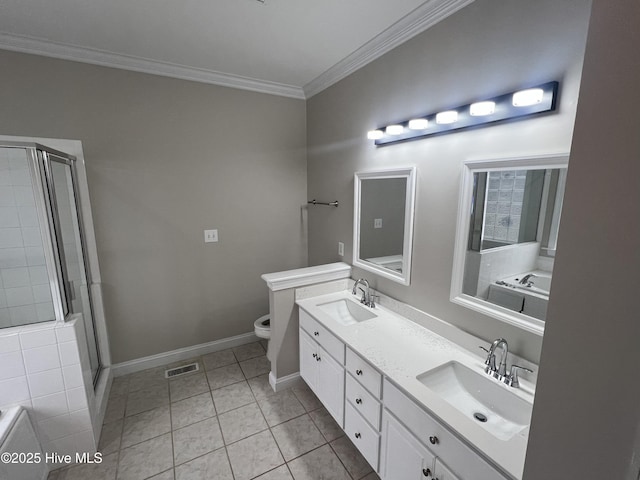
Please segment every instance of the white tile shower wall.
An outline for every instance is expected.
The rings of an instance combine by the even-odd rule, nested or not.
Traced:
[[[25,150],[16,148],[0,148],[0,328],[23,325],[36,322],[48,321],[54,319],[54,313],[45,261],[32,184]]]
[[[84,326],[81,315],[75,315],[71,320],[63,324],[52,322],[35,325],[0,329],[0,410],[20,404],[29,410],[44,451],[73,455],[77,452],[94,452],[97,444],[92,423],[95,405],[92,376],[85,339]]]

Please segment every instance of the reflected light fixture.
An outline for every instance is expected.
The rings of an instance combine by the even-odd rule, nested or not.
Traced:
[[[538,114],[551,112],[556,110],[557,98],[559,84],[556,80],[547,83],[508,93],[491,98],[483,99],[453,108],[395,123],[372,130],[367,133],[367,138],[374,141],[377,146],[419,139],[433,135],[450,133],[470,128],[489,125],[488,124],[526,118]]]
[[[446,111],[440,112],[436,114],[436,123],[446,125],[454,123],[458,120],[458,112],[455,110]]]
[[[495,111],[495,102],[491,101],[484,101],[480,102],[477,102],[470,105],[469,111],[471,116],[484,116],[493,114]]]
[[[404,131],[404,126],[399,124],[394,124],[392,125],[388,125],[385,130],[386,135],[401,135]]]
[[[413,119],[408,122],[408,128],[411,130],[424,130],[429,127],[428,126],[428,120],[423,118],[416,118],[418,119]]]

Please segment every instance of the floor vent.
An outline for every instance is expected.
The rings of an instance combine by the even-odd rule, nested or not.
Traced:
[[[166,370],[165,373],[165,378],[171,378],[182,375],[199,370],[199,365],[198,362],[178,367]]]

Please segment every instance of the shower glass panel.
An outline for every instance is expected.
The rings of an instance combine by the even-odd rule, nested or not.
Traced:
[[[49,321],[65,321],[70,314],[82,313],[87,346],[94,383],[97,379],[101,364],[90,287],[91,276],[86,258],[86,250],[77,185],[75,158],[37,144],[21,144],[8,142],[0,146],[0,328],[7,328]]]
[[[88,281],[88,265],[85,260],[85,248],[81,220],[78,214],[79,205],[76,193],[75,171],[71,160],[45,152],[45,167],[48,171],[47,179],[58,246],[57,250],[62,272],[65,297],[70,313],[79,313],[83,315],[87,344],[93,377],[95,381],[100,367],[100,360],[94,321],[91,297]]]
[[[56,320],[55,316],[50,279],[50,273],[47,268],[43,246],[43,234],[34,190],[39,184],[33,181],[32,163],[28,151],[24,148],[12,148],[0,147],[0,328],[16,327],[28,324]]]

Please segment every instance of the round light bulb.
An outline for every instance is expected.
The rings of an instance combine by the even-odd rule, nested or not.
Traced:
[[[384,134],[385,133],[381,130],[372,130],[367,132],[367,138],[371,140],[377,140],[382,138]]]

